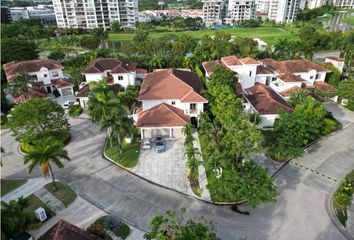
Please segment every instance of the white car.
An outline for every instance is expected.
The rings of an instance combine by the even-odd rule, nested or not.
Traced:
[[[64,109],[68,109],[70,106],[71,105],[77,105],[80,103],[73,101],[66,101],[65,103],[64,101],[63,107]]]
[[[150,150],[152,147],[152,143],[151,139],[146,139],[148,140],[144,140],[143,143],[142,149],[145,150]]]

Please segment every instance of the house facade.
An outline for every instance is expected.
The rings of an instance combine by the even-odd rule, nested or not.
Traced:
[[[134,85],[140,83],[147,71],[145,69],[137,68],[137,63],[129,61],[122,61],[116,58],[98,58],[89,64],[82,73],[85,77],[86,83],[89,83],[95,81],[101,81],[107,77],[108,82],[114,84],[119,84],[121,87],[121,89],[123,92],[128,85]]]
[[[239,58],[233,55],[224,57],[220,60],[205,62],[202,63],[205,73],[206,78],[210,77],[215,66],[221,65],[233,72],[238,77],[238,81],[240,88],[240,94],[244,99],[245,112],[257,112],[261,118],[260,127],[268,127],[273,125],[275,120],[279,116],[277,112],[281,109],[287,111],[291,111],[292,107],[286,102],[291,91],[314,88],[327,92],[333,93],[336,90],[328,84],[324,82],[326,75],[330,71],[322,66],[306,60],[294,60],[278,61],[271,59],[256,60],[251,58]],[[328,100],[308,90],[305,90],[309,95],[323,102]]]
[[[58,62],[51,60],[35,59],[37,60],[30,60],[18,62],[10,62],[3,65],[7,80],[10,86],[15,81],[18,74],[25,74],[29,79],[28,88],[31,91],[27,91],[27,96],[14,96],[16,103],[16,98],[22,99],[20,102],[31,99],[37,97],[55,97],[63,96],[74,95],[73,87],[74,85],[63,77],[63,71],[64,67]],[[39,94],[30,94],[35,92]]]
[[[203,87],[201,80],[196,73],[187,70],[169,69],[161,69],[145,75],[138,98],[141,103],[141,107],[137,108],[134,113],[134,117],[136,120],[136,126],[140,129],[142,138],[154,138],[157,134],[171,138],[177,138],[182,136],[181,130],[186,124],[191,123],[196,125],[198,123],[199,115],[204,109],[204,104],[208,102],[202,95]]]

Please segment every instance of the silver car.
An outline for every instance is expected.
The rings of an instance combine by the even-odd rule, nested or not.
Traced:
[[[151,149],[152,145],[152,143],[151,139],[146,139],[148,140],[144,140],[143,143],[142,149],[144,150],[148,150]]]
[[[165,146],[162,136],[156,136],[155,143],[155,150],[157,153],[164,152],[165,150]]]

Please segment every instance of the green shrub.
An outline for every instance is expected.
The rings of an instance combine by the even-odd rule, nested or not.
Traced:
[[[75,117],[80,116],[83,111],[84,110],[80,107],[82,106],[76,105],[71,105],[69,108],[68,115],[72,117]]]
[[[326,135],[336,130],[337,128],[337,122],[335,120],[326,118],[325,120],[324,118],[324,127],[323,134]]]

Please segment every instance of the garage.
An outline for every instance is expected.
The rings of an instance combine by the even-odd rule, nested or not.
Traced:
[[[146,138],[154,138],[157,136],[162,136],[165,138],[180,138],[183,136],[181,127],[176,127],[172,128],[141,128],[141,136],[143,139]]]
[[[62,96],[68,96],[73,95],[72,88],[63,88],[65,89],[60,89],[61,95]]]

